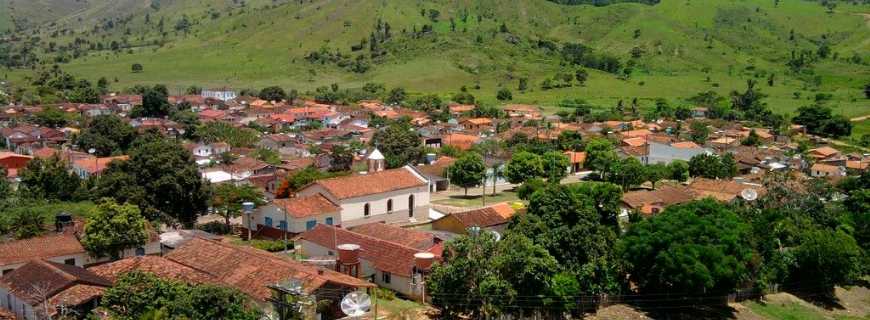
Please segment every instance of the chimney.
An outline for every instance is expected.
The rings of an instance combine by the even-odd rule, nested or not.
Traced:
[[[63,233],[68,226],[72,226],[73,222],[71,214],[65,212],[61,212],[55,215],[55,221],[56,233]]]
[[[367,159],[368,168],[368,172],[374,173],[382,171],[385,169],[385,158],[381,152],[377,149],[374,149],[370,154]]]

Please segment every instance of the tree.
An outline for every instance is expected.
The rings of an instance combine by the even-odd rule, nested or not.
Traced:
[[[450,183],[464,188],[465,195],[468,195],[468,188],[480,185],[485,178],[486,168],[485,164],[481,156],[475,152],[468,152],[458,159],[447,168],[450,179]]]
[[[804,237],[800,246],[796,247],[795,254],[797,261],[797,268],[791,275],[793,279],[811,282],[819,286],[815,289],[826,289],[828,294],[833,294],[833,287],[837,285],[847,285],[860,278],[862,274],[862,252],[855,239],[841,230],[810,230]]]
[[[259,92],[258,97],[261,99],[269,101],[281,101],[286,99],[287,95],[285,91],[281,87],[275,86],[271,86],[263,89]]]
[[[66,164],[56,155],[47,159],[36,158],[29,161],[24,169],[20,173],[20,186],[21,190],[20,194],[32,199],[42,199],[66,201],[77,199],[79,196],[77,192],[81,186],[80,178],[76,174],[69,171]]]
[[[531,179],[544,176],[544,169],[542,161],[538,155],[524,151],[515,153],[505,167],[505,171],[504,174],[510,183],[515,184],[522,183]]]
[[[685,161],[679,160],[673,160],[668,166],[669,174],[669,178],[676,181],[683,182],[687,181],[690,176],[689,168],[689,164]]]
[[[565,130],[560,133],[558,137],[558,142],[560,150],[569,151],[579,151],[583,150],[583,145],[582,136],[579,132],[570,130]]]
[[[35,113],[35,122],[38,124],[46,127],[55,128],[61,127],[67,124],[66,114],[59,108],[55,107],[45,107],[42,111]]]
[[[870,83],[868,83],[864,86],[864,90],[865,98],[870,99]]]
[[[618,157],[611,142],[605,139],[593,139],[588,142],[586,147],[587,157],[585,163],[590,169],[596,170],[601,177],[606,180],[609,173],[610,174],[615,164],[617,163]]]
[[[744,140],[741,141],[741,144],[745,146],[757,146],[761,144],[761,140],[755,129],[752,129]]]
[[[211,205],[217,214],[224,217],[226,226],[230,228],[230,219],[240,216],[243,202],[253,202],[257,207],[265,203],[263,194],[256,187],[247,184],[243,185],[237,185],[230,183],[224,183],[215,187],[211,199]]]
[[[124,319],[139,319],[145,315],[166,314],[185,319],[216,319],[239,320],[256,320],[261,316],[260,312],[253,303],[242,293],[235,289],[208,284],[190,285],[169,280],[164,280],[152,274],[139,271],[132,271],[119,276],[111,288],[106,289],[100,302],[113,318]]]
[[[127,150],[137,134],[132,127],[125,121],[114,115],[101,115],[94,118],[78,137],[77,142],[81,149],[87,150],[93,148],[96,155],[104,157]]]
[[[401,87],[398,87],[391,89],[385,102],[391,105],[401,105],[407,97],[405,89]]]
[[[171,218],[188,227],[193,225],[198,215],[206,212],[210,195],[210,185],[201,176],[190,152],[175,142],[169,140],[157,139],[144,142],[132,148],[129,153],[131,158],[127,161],[111,163],[97,181],[94,194],[98,197],[113,197],[118,202],[136,203],[148,219]]]
[[[169,115],[170,108],[171,106],[168,101],[168,91],[166,87],[162,85],[156,85],[150,88],[145,88],[142,94],[143,103],[141,107],[134,108],[131,112],[131,115],[135,117],[163,117]]]
[[[476,98],[471,93],[465,92],[460,92],[456,94],[452,97],[453,101],[460,104],[466,104],[471,105],[476,103]]]
[[[534,178],[524,182],[521,186],[517,188],[517,195],[519,199],[528,201],[530,199],[531,195],[547,186],[547,182],[540,178]]]
[[[671,177],[671,168],[664,164],[660,163],[656,163],[645,167],[645,179],[651,183],[654,190],[657,182],[661,180],[666,179]]]
[[[625,190],[627,190],[644,182],[646,177],[646,170],[643,164],[637,159],[633,157],[626,157],[626,158],[619,160],[612,170],[612,174],[605,180],[619,185]]]
[[[146,221],[140,212],[139,208],[129,203],[119,204],[110,199],[104,199],[90,215],[84,228],[84,234],[81,240],[83,247],[90,253],[98,257],[110,257],[114,260],[119,259],[124,250],[141,246],[148,242],[149,236],[146,227]]]
[[[709,135],[710,130],[706,124],[701,122],[695,121],[690,126],[690,139],[694,142],[698,144],[702,144],[706,143],[706,141]]]
[[[642,292],[648,294],[663,293],[702,298],[706,296],[726,294],[731,292],[737,284],[748,279],[752,271],[751,266],[755,256],[749,238],[749,227],[737,217],[737,215],[725,206],[711,199],[707,199],[686,204],[669,207],[663,213],[631,225],[626,233],[617,243],[617,251],[626,262],[632,282],[637,284]]]
[[[501,101],[513,100],[512,93],[510,90],[506,88],[501,88],[503,89],[498,90],[496,98]]]
[[[582,69],[577,69],[575,73],[575,78],[580,85],[583,86],[587,80],[588,78],[588,73],[585,69],[581,68]]]
[[[567,176],[567,170],[571,165],[570,161],[566,155],[559,151],[551,151],[544,154],[541,158],[543,169],[543,177],[547,178],[553,183],[560,181]]]
[[[18,210],[11,214],[9,224],[14,227],[14,235],[16,239],[25,239],[35,237],[40,235],[45,231],[44,226],[44,218],[39,213],[29,209]]]
[[[265,162],[272,165],[280,165],[282,162],[280,153],[276,151],[270,149],[264,148],[258,148],[252,152],[250,156],[254,157],[258,160]]]
[[[736,175],[737,171],[736,161],[730,153],[726,153],[724,156],[720,157],[716,155],[704,154],[700,154],[692,157],[688,163],[690,176],[695,177],[701,177],[713,179],[722,178],[730,178]]]
[[[143,72],[144,69],[141,63],[135,63],[131,65],[131,69],[133,73],[139,73]]]
[[[383,129],[376,132],[373,138],[373,144],[385,155],[386,164],[388,168],[397,168],[405,165],[414,163],[422,157],[422,148],[419,133],[409,124],[405,122],[395,122]]]
[[[692,115],[692,110],[686,106],[678,106],[674,112],[674,117],[679,120],[684,120],[688,119],[693,116]]]
[[[798,109],[798,115],[793,118],[792,122],[797,124],[804,125],[809,133],[829,137],[839,137],[851,135],[852,126],[851,122],[845,117],[841,115],[833,115],[831,108],[824,106],[817,102],[816,104],[808,106],[803,106]]]
[[[333,147],[331,154],[332,160],[329,171],[336,172],[341,172],[350,170],[353,163],[354,155],[354,150],[346,146],[342,145],[337,145]]]

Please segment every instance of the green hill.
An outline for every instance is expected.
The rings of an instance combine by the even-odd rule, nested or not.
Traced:
[[[619,3],[606,6],[563,5],[543,0],[329,0],[216,0],[121,0],[88,0],[86,6],[50,10],[67,14],[28,20],[45,21],[21,34],[39,35],[40,48],[35,53],[46,66],[62,60],[61,69],[92,80],[103,76],[115,80],[113,86],[120,89],[134,84],[165,83],[177,91],[190,85],[253,88],[275,85],[306,90],[338,82],[343,87],[360,87],[367,82],[382,82],[388,87],[401,86],[418,93],[429,92],[450,96],[464,86],[485,103],[496,103],[495,94],[500,87],[511,88],[514,101],[554,106],[564,98],[582,98],[607,108],[621,99],[639,98],[646,105],[659,96],[676,102],[702,91],[713,90],[723,94],[744,88],[746,79],[758,79],[772,109],[785,113],[805,104],[818,92],[832,93],[838,111],[849,116],[870,114],[870,105],[861,90],[870,77],[870,26],[861,13],[870,13],[870,6],[840,3],[832,12],[812,1],[728,0],[666,0],[658,4]],[[570,43],[581,43],[594,49],[594,55],[616,57],[623,65],[632,64],[630,77],[591,69],[587,84],[546,90],[540,84],[560,73],[573,73],[578,67],[566,64],[560,49]],[[792,71],[787,65],[794,51],[816,54],[823,45],[830,49],[828,56]],[[78,49],[46,50],[53,41],[57,49],[78,40]],[[18,81],[32,71],[14,70],[8,76]],[[524,93],[516,89],[520,78],[528,78],[529,87]],[[133,62],[144,65],[143,73],[130,73]],[[383,35],[386,23],[390,26],[390,37]],[[13,14],[17,22],[23,11],[17,9]],[[377,46],[371,48],[373,32]],[[773,73],[773,86],[766,85]]]

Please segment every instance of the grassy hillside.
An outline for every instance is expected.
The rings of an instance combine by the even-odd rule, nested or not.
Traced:
[[[102,76],[118,81],[112,85],[118,89],[139,83],[165,83],[178,90],[189,85],[257,88],[275,84],[304,91],[337,82],[344,87],[358,87],[367,82],[382,82],[389,87],[402,86],[414,92],[433,92],[448,96],[464,86],[485,103],[496,104],[495,93],[502,86],[513,90],[514,101],[554,105],[564,98],[582,98],[608,108],[621,99],[639,98],[647,105],[660,96],[675,102],[702,91],[713,90],[723,94],[744,88],[746,79],[757,78],[770,98],[766,101],[776,111],[787,112],[807,103],[818,92],[833,93],[837,111],[848,116],[870,114],[870,105],[859,90],[870,78],[870,66],[846,61],[855,55],[870,63],[870,26],[861,13],[870,13],[870,7],[841,4],[832,13],[811,1],[782,1],[776,6],[770,0],[666,0],[655,6],[625,2],[604,7],[559,5],[545,0],[449,0],[427,1],[399,0],[331,0],[294,1],[250,0],[244,3],[230,0],[161,0],[156,10],[149,1],[90,0],[88,7],[56,19],[55,26],[44,24],[36,31],[47,42],[67,43],[78,37],[107,45],[112,41],[126,44],[122,50],[93,50],[61,67],[65,70],[92,80]],[[541,41],[558,44],[579,42],[635,65],[629,79],[591,69],[588,84],[544,91],[539,84],[559,72],[573,72],[576,67],[565,66],[558,52],[542,48]],[[303,57],[322,48],[348,56],[368,56],[368,48],[352,53],[351,47],[370,37],[379,19],[391,26],[393,36],[379,46],[386,53],[370,61],[370,69],[364,73],[353,72],[334,63],[309,62]],[[830,46],[833,57],[812,64],[813,75],[789,72],[786,64],[793,50],[817,50],[823,41]],[[418,37],[411,33],[430,24],[435,32]],[[516,91],[519,78],[529,78],[529,90]],[[186,32],[175,28],[184,16],[190,25]],[[130,73],[133,62],[144,65],[143,73]],[[18,70],[9,74],[14,81],[31,72]],[[51,38],[53,32],[66,29],[78,31]],[[774,86],[768,86],[765,79],[775,73]],[[430,10],[438,10],[437,23],[430,18]],[[103,28],[111,20],[114,28]],[[157,26],[163,20],[163,33]],[[632,58],[633,50],[641,53]]]

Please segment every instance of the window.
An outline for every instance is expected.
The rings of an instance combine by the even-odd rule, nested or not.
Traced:
[[[273,223],[272,218],[270,217],[266,217],[265,216],[264,221],[265,226],[270,227],[272,227]]]
[[[392,213],[393,209],[393,203],[392,199],[388,199],[387,202],[387,213]]]
[[[76,262],[74,258],[69,258],[71,259],[66,259],[64,260],[64,264],[69,265],[76,265]]]
[[[331,217],[327,217],[325,220],[325,224],[328,225],[333,225],[334,223],[334,219]]]
[[[332,251],[328,251],[328,255],[327,253],[328,256],[333,256],[334,254],[334,252]]]
[[[409,211],[409,217],[413,217],[414,215],[414,206],[415,208],[414,199],[414,195],[410,195],[408,200],[409,206],[408,213]]]
[[[286,220],[282,220],[280,221],[279,222],[279,229],[285,231],[287,231],[287,222]]]
[[[370,214],[370,204],[368,203],[367,202],[364,206],[364,216],[369,216]]]
[[[306,230],[310,230],[314,228],[316,226],[317,222],[316,220],[311,220],[306,222]]]
[[[6,269],[2,271],[2,275],[5,275],[13,271],[15,269]]]
[[[144,256],[145,254],[145,249],[142,247],[138,247],[137,249],[136,247],[135,254],[137,256]]]
[[[386,284],[389,284],[391,281],[391,274],[388,272],[382,272],[382,282]]]

